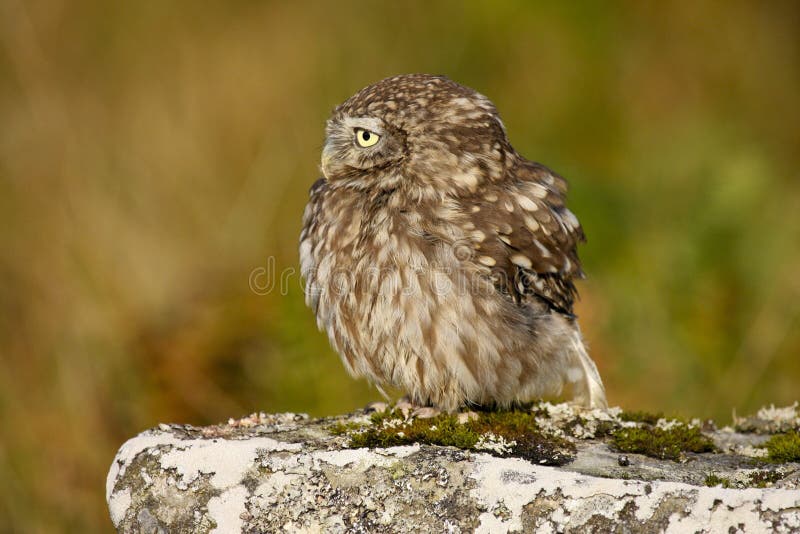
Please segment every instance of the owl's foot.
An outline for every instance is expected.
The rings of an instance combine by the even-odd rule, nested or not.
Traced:
[[[436,408],[428,406],[423,406],[425,407],[420,407],[413,411],[411,415],[416,418],[423,419],[427,419],[435,417],[441,414],[440,410]]]
[[[397,410],[400,410],[405,418],[414,417],[412,418],[426,419],[436,417],[442,413],[439,409],[431,406],[426,406],[418,405],[410,401],[407,397],[402,397],[393,408]]]
[[[399,410],[403,415],[406,419],[414,409],[418,408],[413,404],[410,401],[407,397],[403,397],[399,400],[398,400],[394,407],[395,410]]]
[[[479,417],[476,412],[469,410],[471,411],[462,412],[458,414],[457,419],[460,424],[465,424],[470,421],[476,421]]]
[[[413,403],[406,397],[402,397],[393,408],[397,410],[400,410],[404,417],[409,418],[428,419],[436,417],[443,413],[440,409],[432,406],[421,406]],[[478,420],[479,416],[476,412],[471,410],[457,413],[457,419],[460,424],[464,424],[470,421]]]
[[[376,401],[377,402],[372,402],[367,405],[363,410],[367,413],[371,413],[375,412],[380,413],[384,413],[388,408],[388,404],[384,402]]]

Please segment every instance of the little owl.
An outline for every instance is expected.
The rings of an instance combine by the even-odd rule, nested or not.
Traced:
[[[390,385],[404,390],[413,404],[451,412],[465,406],[507,406],[536,398],[569,395],[578,405],[606,407],[604,388],[595,365],[586,352],[572,306],[577,295],[573,280],[583,276],[575,246],[585,238],[576,216],[565,207],[566,181],[543,165],[524,159],[511,145],[495,106],[484,96],[445,77],[415,74],[391,77],[364,88],[335,109],[327,124],[321,163],[322,177],[311,188],[300,238],[301,270],[306,283],[306,300],[349,372],[379,386]]]

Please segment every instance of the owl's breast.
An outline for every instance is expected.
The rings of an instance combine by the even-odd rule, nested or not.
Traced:
[[[423,323],[430,323],[428,303],[434,304],[429,292],[432,280],[437,279],[433,285],[447,286],[434,272],[433,265],[440,263],[433,243],[425,238],[421,229],[402,211],[386,205],[360,201],[357,197],[338,198],[331,194],[328,198],[312,200],[314,216],[307,216],[301,237],[300,252],[303,275],[306,281],[306,301],[314,309],[320,329],[327,332],[333,346],[341,355],[349,370],[355,374],[376,376],[385,374],[376,368],[375,357],[388,348],[390,353],[398,354],[398,344],[409,344],[399,339],[419,338]]]
[[[333,311],[345,316],[375,313],[377,307],[386,300],[397,302],[408,285],[414,286],[419,275],[431,267],[432,245],[423,238],[419,229],[411,225],[403,214],[387,208],[367,207],[354,203],[335,210],[336,216],[330,216],[317,221],[315,231],[310,232],[308,244],[301,244],[305,276],[308,283],[313,282],[319,298],[318,318],[330,322]]]
[[[530,318],[508,299],[500,297],[486,271],[456,246],[457,232],[433,227],[436,217],[427,217],[423,210],[409,211],[386,208],[357,209],[357,204],[346,209],[317,210],[325,213],[305,226],[301,243],[308,302],[315,311],[318,325],[325,332],[351,374],[368,377],[372,382],[398,385],[422,399],[445,395],[452,404],[461,394],[476,400],[490,395],[488,391],[503,389],[507,378],[519,379],[523,372],[522,366],[503,356],[519,351],[529,342]],[[459,391],[446,393],[451,386]]]

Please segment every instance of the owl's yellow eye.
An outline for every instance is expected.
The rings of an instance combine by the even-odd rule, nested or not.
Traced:
[[[359,146],[365,148],[371,147],[375,145],[380,140],[380,136],[374,133],[364,129],[358,128],[355,133],[356,133],[356,141]]]

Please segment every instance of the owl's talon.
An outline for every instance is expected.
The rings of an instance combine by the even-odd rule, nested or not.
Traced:
[[[479,417],[477,413],[473,411],[468,411],[466,412],[462,412],[458,414],[457,419],[460,424],[464,424],[470,421],[478,420]]]
[[[412,416],[421,419],[427,419],[435,417],[441,414],[440,410],[436,408],[428,406],[416,408],[412,413]]]
[[[394,409],[398,410],[402,413],[405,418],[408,418],[412,411],[414,411],[417,407],[415,406],[404,397],[398,401],[395,405]]]
[[[388,405],[387,403],[379,401],[375,401],[368,404],[363,410],[367,413],[372,413],[376,412],[379,413],[383,413],[387,411]]]

